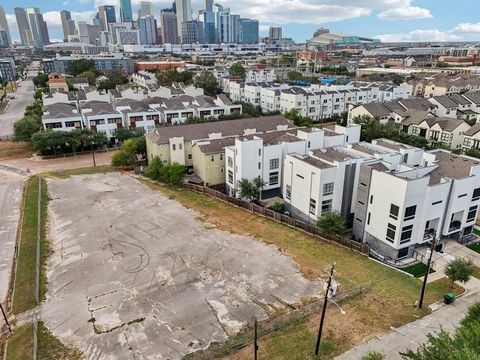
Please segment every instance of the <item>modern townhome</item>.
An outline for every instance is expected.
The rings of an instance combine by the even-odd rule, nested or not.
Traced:
[[[171,126],[167,126],[156,128],[153,132],[145,133],[148,159],[153,159],[156,155],[165,163],[176,163],[189,166],[193,166],[192,146],[197,142],[207,140],[212,140],[227,137],[231,137],[261,133],[274,130],[285,130],[297,127],[282,115],[255,118],[245,118],[236,120],[218,121]]]
[[[480,100],[480,91],[475,91],[462,94],[455,94],[432,97],[428,99],[432,104],[437,105],[434,111],[435,115],[439,116],[463,119],[464,120],[469,120],[476,121],[480,120],[480,110],[479,106]]]
[[[114,104],[114,108],[122,114],[123,123],[126,128],[131,129],[141,129],[147,132],[153,131],[160,123],[160,112],[149,106],[148,102],[129,99],[122,99],[116,101]]]
[[[80,90],[81,91],[69,91],[57,90],[52,92],[42,93],[42,100],[44,106],[59,103],[69,103],[77,106],[82,103],[87,101],[86,95],[84,91]]]
[[[464,134],[472,127],[463,120],[445,117],[428,117],[418,124],[412,124],[409,133],[416,136],[422,137],[428,140],[429,144],[433,146],[443,145],[453,150],[457,150],[461,149],[464,141]]]
[[[87,78],[74,78],[69,81],[71,81],[73,86],[75,89],[84,91],[90,87],[89,83]]]
[[[284,164],[284,178],[282,191],[285,203],[285,208],[294,216],[310,222],[315,222],[320,216],[329,211],[339,211],[351,224],[353,220],[353,210],[356,201],[359,164],[377,159],[384,159],[394,164],[405,162],[415,165],[420,161],[415,147],[407,147],[400,149],[392,142],[377,140],[372,144],[358,141],[350,143],[345,143],[332,147],[310,151],[304,154],[288,154]]]
[[[51,129],[55,131],[70,131],[74,129],[80,129],[84,128],[82,116],[78,109],[76,105],[69,103],[54,103],[56,104],[47,105],[43,107],[42,123],[44,130]]]
[[[202,119],[218,119],[220,115],[240,114],[243,106],[234,104],[223,94],[219,94],[216,98],[204,95],[195,97],[184,95],[168,99],[156,97],[147,100],[151,107],[157,109],[161,114],[161,122],[168,124],[182,124],[186,122],[189,117],[196,117]]]
[[[477,216],[480,197],[480,162],[476,159],[455,155],[443,150],[434,150],[423,153],[420,164],[414,166],[404,163],[397,165],[381,160],[365,162],[360,166],[356,204],[354,210],[353,235],[355,239],[369,244],[371,250],[385,258],[395,260],[411,257],[416,247],[423,245],[434,237],[440,238],[444,237],[455,238],[462,242],[470,237]],[[396,144],[401,147],[406,145]]]
[[[90,101],[81,105],[80,110],[86,128],[90,129],[95,132],[103,133],[111,140],[115,139],[116,129],[124,127],[122,113],[115,109],[113,105],[109,103],[97,101]]]
[[[151,86],[156,86],[157,82],[155,74],[145,71],[138,71],[140,72],[133,73],[131,76],[134,83],[145,88],[147,88]]]

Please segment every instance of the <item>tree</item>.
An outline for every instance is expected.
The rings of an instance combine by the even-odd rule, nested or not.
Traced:
[[[189,71],[183,71],[179,72],[175,67],[170,67],[163,69],[155,69],[156,76],[158,84],[162,86],[171,86],[175,82],[182,82],[187,85],[191,84],[193,80],[193,73]]]
[[[435,360],[439,359],[446,360],[478,360],[480,353],[479,345],[480,323],[480,303],[478,302],[470,306],[465,317],[455,331],[451,334],[442,329],[435,334],[427,334],[427,342],[419,347],[416,351],[408,350],[400,354],[404,360]]]
[[[472,261],[468,259],[459,259],[461,258],[450,261],[445,268],[444,273],[451,281],[450,285],[450,289],[453,289],[454,281],[459,281],[464,283],[468,282],[473,272],[474,268]]]
[[[67,68],[67,72],[71,75],[75,76],[75,78],[79,74],[88,71],[95,71],[95,64],[94,60],[88,59],[80,59],[76,60],[72,60],[68,62]]]
[[[345,218],[341,214],[337,212],[327,212],[318,219],[316,224],[322,234],[326,236],[343,235],[347,229],[346,222]]]
[[[217,80],[212,72],[207,70],[203,70],[200,74],[195,77],[194,81],[194,85],[199,88],[203,89],[205,94],[211,96],[215,96],[218,92],[218,84]]]
[[[240,198],[245,199],[249,201],[260,201],[262,191],[265,186],[265,183],[261,177],[257,177],[252,181],[245,179],[240,180],[238,184],[240,189]]]
[[[303,80],[303,76],[300,72],[296,71],[289,71],[287,74],[288,79],[291,80]]]
[[[385,359],[385,355],[383,353],[376,351],[370,351],[361,357],[361,360],[383,360]]]
[[[41,122],[36,118],[29,116],[27,116],[18,121],[14,123],[14,137],[15,141],[31,141],[32,135],[41,130]]]
[[[106,80],[100,81],[97,86],[97,90],[106,90],[115,89],[116,87],[116,85],[112,80],[108,79]]]
[[[242,64],[240,63],[236,63],[232,65],[231,65],[229,69],[229,74],[232,76],[237,76],[243,78],[241,79],[245,79],[246,75],[246,70]]]
[[[89,150],[95,148],[99,148],[105,145],[109,141],[103,133],[95,133],[88,129],[76,129],[68,132],[48,130],[35,133],[31,138],[33,148],[43,154],[51,154],[66,153]]]
[[[96,84],[96,79],[98,75],[98,73],[95,69],[95,71],[91,70],[87,70],[89,71],[85,71],[78,74],[77,77],[82,78],[86,78],[90,86],[91,84],[92,86]]]
[[[292,109],[284,113],[284,116],[288,119],[292,121],[295,125],[300,126],[311,126],[312,124],[312,120],[310,117],[304,116],[299,115],[296,109],[292,107]]]
[[[34,80],[32,80],[35,86],[35,87],[39,87],[44,88],[48,86],[48,81],[49,79],[48,74],[42,73],[41,73],[32,79]]]

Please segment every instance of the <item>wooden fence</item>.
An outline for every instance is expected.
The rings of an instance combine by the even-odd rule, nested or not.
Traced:
[[[189,183],[184,183],[185,188],[198,192],[245,209],[247,210],[288,226],[305,232],[327,242],[334,242],[355,251],[368,256],[369,254],[369,248],[368,244],[360,243],[342,236],[337,236],[329,238],[326,238],[322,236],[319,229],[314,225],[274,211],[270,209],[239,199],[231,197],[223,193],[210,188],[195,184]]]

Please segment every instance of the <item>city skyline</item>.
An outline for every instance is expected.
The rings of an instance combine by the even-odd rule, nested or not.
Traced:
[[[320,27],[326,27],[335,32],[342,32],[379,38],[384,41],[474,41],[480,38],[480,23],[476,17],[474,0],[460,0],[455,3],[435,3],[435,8],[430,0],[417,1],[403,0],[387,1],[373,0],[361,6],[350,0],[339,0],[335,4],[330,0],[313,1],[309,0],[300,0],[294,3],[284,0],[259,7],[254,0],[246,0],[240,3],[227,0],[220,2],[225,7],[230,7],[231,11],[246,18],[254,18],[260,20],[260,36],[268,36],[268,26],[283,26],[284,37],[291,37],[296,41],[302,42],[311,38],[314,31]],[[60,11],[66,9],[70,11],[73,20],[91,23],[100,5],[114,5],[119,16],[118,0],[65,0],[60,3],[48,0],[41,4],[40,10],[48,26],[51,41],[62,41],[63,35]],[[39,7],[38,1],[26,0],[17,5],[1,0],[0,5],[4,7],[11,35],[13,41],[19,41],[20,37],[13,9],[15,6],[28,7]],[[161,9],[171,6],[172,1],[152,1],[154,18],[159,22]],[[192,4],[194,19],[199,9],[203,8],[204,0],[193,0]],[[132,0],[132,12],[134,19],[140,7],[140,0]],[[457,12],[455,17],[450,16],[452,11]],[[287,9],[291,15],[287,14]]]

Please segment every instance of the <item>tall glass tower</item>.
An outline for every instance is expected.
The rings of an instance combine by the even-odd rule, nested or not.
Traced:
[[[120,18],[121,22],[128,22],[133,20],[132,13],[132,11],[131,0],[118,0],[119,11],[120,13]]]

